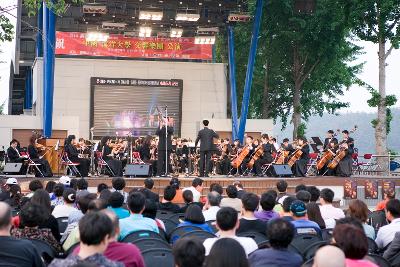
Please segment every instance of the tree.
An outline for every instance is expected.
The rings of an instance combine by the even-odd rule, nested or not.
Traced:
[[[395,104],[397,100],[394,95],[386,96],[386,61],[393,49],[398,49],[400,42],[400,1],[396,0],[352,0],[351,14],[354,25],[354,33],[362,40],[371,42],[378,45],[379,77],[379,90],[369,88],[372,96],[368,103],[371,106],[377,107],[377,119],[372,121],[375,131],[376,153],[380,155],[387,155],[387,134],[390,129],[390,125],[391,115],[389,107]],[[382,160],[380,165],[383,169],[387,169],[388,164]]]
[[[13,28],[14,28],[9,19],[4,15],[0,15],[0,42],[9,41],[11,41],[13,37]]]

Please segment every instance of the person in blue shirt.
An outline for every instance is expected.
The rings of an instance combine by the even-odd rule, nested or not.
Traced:
[[[213,234],[214,233],[210,226],[206,223],[205,224],[205,219],[203,215],[202,210],[198,205],[194,204],[190,204],[187,208],[185,214],[184,221],[178,225],[178,227],[183,226],[195,226],[200,228],[205,231],[209,232]]]
[[[126,218],[119,220],[120,226],[120,235],[119,240],[123,240],[126,236],[133,232],[143,230],[147,230],[159,233],[159,230],[155,221],[155,220],[148,218],[144,217],[142,214],[145,208],[145,202],[146,198],[142,193],[138,192],[133,192],[135,193],[130,194],[128,198],[128,207],[130,211],[130,216]]]
[[[318,224],[315,222],[308,220],[307,213],[307,209],[305,203],[299,200],[295,200],[291,205],[290,208],[292,215],[292,216],[294,220],[290,222],[294,225],[294,226],[296,230],[297,234],[314,234],[321,235],[321,230]]]
[[[130,216],[130,212],[122,207],[124,202],[124,196],[120,193],[116,191],[114,192],[112,192],[109,198],[109,205],[111,205],[107,208],[111,210],[116,214],[119,219],[123,219],[128,217]]]

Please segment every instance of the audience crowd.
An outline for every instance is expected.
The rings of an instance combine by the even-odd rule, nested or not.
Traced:
[[[335,206],[334,191],[328,188],[320,190],[314,186],[297,185],[294,194],[288,193],[288,183],[284,180],[277,181],[276,188],[268,188],[260,196],[246,190],[238,180],[225,188],[213,182],[206,192],[204,180],[195,177],[190,187],[182,188],[179,180],[174,177],[164,189],[162,198],[153,191],[154,181],[150,178],[145,179],[142,187],[135,188],[128,192],[124,178],[113,178],[111,188],[102,182],[95,188],[90,188],[87,180],[63,176],[57,181],[50,181],[45,184],[40,180],[34,180],[29,183],[29,192],[23,192],[16,178],[0,179],[0,266],[46,266],[57,267],[88,266],[112,267],[116,266],[139,267],[173,266],[182,267],[261,267],[265,266],[294,267],[306,266],[323,267],[351,267],[400,266],[400,201],[393,196],[388,196],[373,209],[360,200],[352,200],[344,210]],[[156,251],[161,252],[162,263],[157,261]]]

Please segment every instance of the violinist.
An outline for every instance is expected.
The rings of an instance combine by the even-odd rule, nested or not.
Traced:
[[[64,147],[64,151],[67,155],[70,161],[74,162],[75,163],[80,163],[78,164],[80,165],[76,166],[78,170],[82,177],[87,177],[88,175],[90,164],[90,160],[86,158],[82,158],[77,148],[76,147],[76,139],[75,135],[69,135],[65,141]]]
[[[273,158],[272,153],[276,152],[276,148],[275,147],[269,138],[268,134],[263,134],[261,138],[261,144],[263,148],[263,153],[260,158],[256,160],[254,164],[255,168],[256,175],[260,177],[263,177],[262,166],[266,164],[269,164],[273,162]]]
[[[342,143],[340,146],[340,150],[344,150],[345,152],[345,158],[341,159],[336,169],[336,174],[337,176],[346,177],[350,177],[352,173],[352,166],[353,162],[352,155],[354,152],[354,139],[349,136],[349,132],[348,130],[344,130],[342,131],[343,139]]]
[[[29,141],[28,150],[27,149],[28,153],[30,159],[35,163],[40,164],[39,168],[42,173],[45,177],[52,177],[53,175],[51,168],[48,161],[40,156],[39,153],[39,148],[41,151],[46,150],[44,146],[37,143],[37,139],[36,136],[32,136]]]
[[[338,143],[338,141],[334,134],[334,131],[332,130],[328,130],[326,137],[324,141],[323,151],[324,150],[325,151],[331,147],[331,143],[339,144]]]
[[[141,158],[145,163],[150,164],[150,173],[153,175],[157,174],[156,173],[156,157],[157,149],[156,144],[152,137],[149,135],[144,138],[144,139],[141,146],[139,148],[139,153]]]
[[[221,172],[222,175],[228,175],[229,173],[230,168],[231,164],[231,158],[232,148],[229,142],[230,142],[229,138],[225,138],[223,141],[221,151],[221,155],[219,163],[219,168]]]
[[[14,139],[10,142],[10,146],[7,150],[7,156],[8,162],[13,163],[24,163],[21,168],[19,174],[23,175],[26,174],[27,166],[26,162],[26,158],[22,157],[20,153],[19,143],[18,140]]]
[[[307,172],[307,164],[309,160],[309,155],[310,149],[306,138],[304,137],[299,137],[297,141],[297,145],[296,150],[301,150],[302,153],[299,159],[294,163],[292,167],[292,171],[295,177],[305,177]]]
[[[98,147],[98,151],[102,152],[102,157],[114,173],[114,176],[121,176],[123,175],[122,170],[122,162],[116,159],[114,159],[113,149],[113,145],[111,142],[111,138],[108,136],[104,136],[101,140],[99,145]],[[109,176],[112,176],[111,172]]]

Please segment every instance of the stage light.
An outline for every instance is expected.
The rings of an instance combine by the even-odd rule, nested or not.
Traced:
[[[83,13],[86,14],[101,14],[103,15],[107,13],[107,6],[103,5],[95,5],[85,4],[87,5],[83,5]]]
[[[86,41],[91,42],[106,42],[108,40],[109,36],[109,34],[108,33],[96,32],[87,32],[85,36]]]
[[[152,28],[150,27],[140,27],[139,30],[139,37],[149,37],[151,36]]]
[[[198,45],[207,44],[213,44],[211,45],[215,44],[215,36],[196,36],[195,39],[195,44],[200,44]]]
[[[127,24],[125,23],[106,22],[102,22],[102,28],[105,29],[110,29],[115,30],[113,29],[121,30],[125,29],[125,28]]]
[[[163,16],[163,12],[159,11],[140,11],[139,14],[139,20],[151,20],[158,21],[162,20]]]
[[[184,29],[176,28],[171,28],[170,35],[171,38],[178,38],[182,36],[183,30]]]
[[[199,20],[200,19],[200,15],[198,14],[193,14],[181,13],[177,13],[175,19],[175,20],[180,21],[188,21],[195,22]]]

